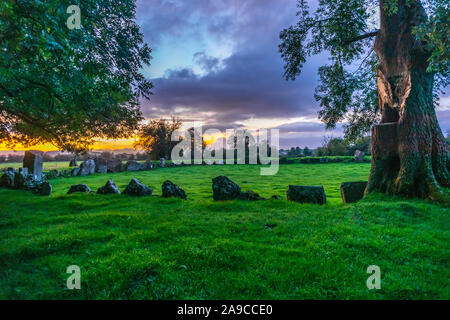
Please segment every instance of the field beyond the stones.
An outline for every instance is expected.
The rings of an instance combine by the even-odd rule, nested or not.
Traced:
[[[85,177],[58,178],[50,181],[53,187],[52,197],[40,197],[25,191],[0,189],[0,299],[329,299],[449,299],[450,209],[430,202],[373,195],[355,204],[343,205],[339,190],[340,183],[350,181],[367,181],[371,163],[312,164],[281,165],[276,176],[260,176],[260,166],[233,165],[229,166],[195,166],[157,169],[150,171],[101,174]],[[213,202],[212,197],[211,179],[224,174],[241,186],[242,191],[252,190],[267,198],[277,194],[284,200]],[[86,183],[94,192],[111,178],[122,191],[132,178],[136,178],[154,189],[153,197],[133,197],[124,195],[66,194],[70,185]],[[289,185],[324,185],[328,203],[324,206],[289,203],[284,195]],[[161,183],[169,179],[187,192],[188,200],[161,198]],[[68,290],[66,268],[77,264],[81,269],[81,290]],[[366,271],[371,264],[381,268],[381,290],[367,290],[366,281],[369,276]]]

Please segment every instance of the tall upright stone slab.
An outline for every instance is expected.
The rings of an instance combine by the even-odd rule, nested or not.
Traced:
[[[107,172],[119,172],[123,171],[123,164],[121,160],[117,158],[114,158],[107,161]]]
[[[355,162],[360,163],[364,162],[365,154],[365,153],[359,150],[356,150],[354,156],[354,158]]]
[[[107,173],[108,168],[107,165],[107,160],[103,158],[96,158],[94,159],[95,165],[95,172],[100,173]]]
[[[35,180],[41,180],[42,178],[43,166],[43,159],[42,152],[38,151],[26,151],[24,156],[23,163],[23,167],[28,169],[28,173],[32,175]]]
[[[363,182],[361,181],[357,182],[345,182],[341,184],[340,188],[341,194],[343,201],[344,204],[356,202],[360,200],[364,197],[364,193],[368,182],[366,181]]]
[[[69,167],[77,167],[78,166],[77,161],[76,159],[72,159],[69,164]]]
[[[90,175],[95,173],[95,169],[96,167],[95,162],[93,159],[89,159],[80,164],[80,170],[79,175],[81,176],[85,176]]]

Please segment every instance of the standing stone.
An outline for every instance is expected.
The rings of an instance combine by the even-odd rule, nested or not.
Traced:
[[[225,176],[219,176],[212,179],[213,198],[215,201],[226,200],[231,200],[236,199],[240,196],[241,192],[240,186],[235,183]]]
[[[80,184],[76,185],[72,185],[67,193],[67,194],[71,194],[77,192],[89,193],[90,192],[90,188],[85,184]]]
[[[153,169],[153,165],[151,161],[152,160],[147,159],[144,164],[143,166],[143,170],[151,170]]]
[[[266,200],[266,199],[262,197],[257,193],[251,190],[244,192],[242,192],[239,197],[239,198],[243,200],[253,201],[262,200]]]
[[[81,176],[85,176],[90,175],[95,173],[95,167],[96,169],[95,161],[91,159],[84,161],[80,166],[80,170],[79,175]]]
[[[78,167],[78,165],[76,159],[74,159],[70,161],[69,166],[70,167]]]
[[[22,186],[19,187],[23,189],[23,190],[30,191],[37,193],[40,193],[36,191],[38,187],[42,182],[38,180],[34,179],[35,178],[31,175],[27,175],[29,176],[26,176]]]
[[[23,161],[23,167],[28,169],[29,174],[33,175],[34,180],[42,180],[43,162],[42,152],[36,151],[25,151],[25,153]]]
[[[116,158],[114,158],[107,161],[107,171],[115,173],[115,172],[119,172],[123,171],[123,164],[121,160]]]
[[[166,165],[166,159],[164,158],[160,158],[160,167],[165,167]]]
[[[0,179],[0,187],[7,188],[13,188],[14,186],[15,177],[15,173],[10,171],[5,171],[5,172]]]
[[[28,175],[25,175],[21,172],[15,172],[14,175],[14,188],[17,189],[23,189]]]
[[[365,154],[365,153],[359,150],[356,150],[354,156],[354,158],[355,162],[360,163],[364,162]]]
[[[181,198],[186,200],[187,198],[185,191],[175,184],[168,180],[162,184],[162,197],[168,198],[169,197],[176,197]]]
[[[24,176],[28,176],[29,172],[28,173],[28,168],[19,168],[18,172],[22,174]]]
[[[59,174],[58,170],[54,169],[51,170],[45,174],[45,176],[47,180],[51,180],[56,178],[60,175]]]
[[[95,172],[100,173],[107,173],[108,169],[107,164],[107,160],[102,158],[95,158],[94,163],[95,161]]]
[[[133,178],[127,186],[123,193],[124,194],[135,196],[148,196],[152,195],[153,190],[140,182],[138,179]]]
[[[139,171],[143,169],[145,167],[142,164],[137,161],[133,160],[128,160],[126,164],[126,171],[130,172]]]
[[[301,203],[305,203],[324,204],[326,203],[326,197],[323,186],[298,186],[290,185],[287,194],[287,198],[289,201],[293,201]]]
[[[364,197],[364,193],[368,182],[364,182],[345,182],[341,184],[340,189],[341,195],[343,200],[343,204],[356,202],[360,200]]]
[[[42,196],[50,196],[52,192],[52,187],[50,183],[46,181],[43,182],[37,185],[37,187],[33,190],[32,190],[33,192]]]
[[[79,175],[80,171],[80,168],[78,167],[74,167],[76,168],[72,169],[70,175],[74,177]]]
[[[106,184],[102,187],[97,190],[97,193],[106,195],[107,194],[120,194],[120,190],[118,188],[112,180],[108,180]]]

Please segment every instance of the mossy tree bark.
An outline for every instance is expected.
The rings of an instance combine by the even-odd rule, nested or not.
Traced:
[[[445,140],[437,120],[433,102],[433,74],[426,71],[430,54],[423,43],[417,41],[412,33],[412,29],[427,19],[424,9],[419,1],[398,0],[398,13],[388,16],[384,10],[384,1],[380,0],[381,26],[375,42],[375,50],[379,59],[379,63],[377,80],[379,105],[382,113],[382,123],[372,129],[372,168],[366,193],[377,192],[410,197],[429,198],[436,200],[446,199],[441,187],[450,187],[449,163]]]

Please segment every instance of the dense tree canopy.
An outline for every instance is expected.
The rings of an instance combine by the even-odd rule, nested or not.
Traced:
[[[334,128],[338,122],[346,122],[345,128],[347,138],[354,140],[368,132],[372,124],[381,119],[377,101],[377,90],[376,79],[378,58],[373,49],[374,37],[378,34],[379,8],[380,4],[388,14],[396,14],[398,10],[398,0],[371,0],[320,0],[314,11],[306,0],[298,0],[298,23],[282,31],[280,35],[282,41],[279,48],[285,63],[285,77],[292,80],[299,76],[308,57],[326,51],[329,55],[329,63],[319,68],[320,84],[317,88],[315,96],[322,106],[318,116],[326,123],[328,128]],[[421,2],[428,14],[428,20],[413,29],[414,36],[425,44],[432,53],[429,62],[428,71],[435,73],[435,102],[438,94],[447,85],[450,62],[449,45],[450,33],[449,2],[445,0],[425,0]]]
[[[137,143],[135,143],[135,147],[144,149],[149,153],[152,158],[157,159],[163,158],[170,159],[172,150],[179,141],[172,141],[172,133],[181,128],[183,124],[181,120],[174,117],[170,120],[162,119],[150,120],[149,124],[142,125],[139,130]]]
[[[149,97],[152,86],[139,71],[150,63],[151,50],[143,41],[143,37],[135,20],[135,0],[1,0],[0,8],[0,140],[13,146],[19,143],[30,145],[49,142],[61,149],[73,151],[86,149],[97,138],[119,138],[131,136],[142,118],[139,108],[139,99]],[[68,29],[67,21],[71,14],[66,12],[70,5],[79,5],[81,12],[81,29]]]

